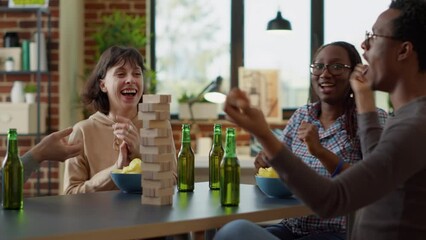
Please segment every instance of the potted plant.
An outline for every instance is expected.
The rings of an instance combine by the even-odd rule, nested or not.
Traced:
[[[102,52],[112,45],[118,45],[135,47],[137,49],[141,50],[146,47],[148,39],[146,32],[146,19],[139,16],[127,14],[121,11],[117,10],[110,15],[102,16],[102,22],[96,26],[96,31],[92,36],[96,44],[95,55],[96,61]],[[155,94],[157,81],[155,72],[148,67],[145,76],[145,93]]]
[[[191,107],[193,114],[193,119],[217,119],[219,111],[219,105],[214,103],[209,102],[202,97],[201,99],[194,94],[189,94],[185,92],[178,98],[179,108],[179,119],[191,119]]]
[[[27,83],[24,88],[25,98],[26,103],[35,103],[36,96],[37,90],[37,85],[35,83],[29,82],[31,83]]]

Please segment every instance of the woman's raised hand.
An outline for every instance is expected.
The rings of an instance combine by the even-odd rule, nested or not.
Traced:
[[[131,160],[136,157],[139,157],[140,153],[140,148],[139,150],[140,142],[140,138],[138,132],[137,133],[138,130],[131,120],[124,117],[118,116],[116,116],[116,123],[112,125],[113,129],[113,132],[116,137],[116,138],[121,139],[125,144],[126,142],[127,150],[127,155],[129,160]],[[120,148],[121,150],[121,146],[120,144]]]

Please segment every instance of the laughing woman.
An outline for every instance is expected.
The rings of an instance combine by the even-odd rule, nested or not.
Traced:
[[[143,73],[145,69],[143,58],[139,51],[133,48],[114,46],[108,49],[101,55],[100,59],[88,80],[82,96],[85,104],[97,111],[87,119],[77,123],[70,138],[70,142],[80,141],[84,143],[84,153],[65,162],[64,193],[71,194],[113,190],[117,189],[110,176],[110,172],[114,169],[126,167],[132,159],[140,156],[140,139],[139,130],[142,126],[138,118],[138,105],[141,100],[143,92]],[[172,146],[174,146],[172,134],[169,134]],[[176,158],[172,169],[176,173]],[[169,131],[171,132],[171,125]]]
[[[349,77],[355,66],[361,63],[361,58],[354,46],[346,42],[340,41],[327,44],[319,48],[314,56],[314,62],[310,65],[311,77],[311,86],[319,101],[301,107],[295,111],[283,132],[282,142],[307,165],[323,176],[332,178],[362,159],[360,142],[357,132],[357,123],[355,101],[349,81]],[[346,217],[322,218],[314,215],[295,218],[283,219],[280,223],[264,227],[279,239],[315,239],[334,240],[345,239],[346,233]],[[262,152],[256,159],[255,164],[256,168],[269,166],[263,160]],[[384,125],[387,115],[383,110],[377,109],[381,124]]]

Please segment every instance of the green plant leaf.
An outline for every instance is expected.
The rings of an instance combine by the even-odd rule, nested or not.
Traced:
[[[24,92],[27,93],[35,93],[37,92],[37,88],[36,84],[32,83],[27,83],[24,88]]]
[[[100,54],[108,48],[114,45],[118,45],[134,47],[138,49],[144,48],[147,42],[148,38],[146,34],[146,19],[139,16],[127,14],[121,11],[115,10],[111,15],[107,15],[103,16],[101,22],[95,26],[96,31],[92,36],[96,44],[95,61],[99,58]]]

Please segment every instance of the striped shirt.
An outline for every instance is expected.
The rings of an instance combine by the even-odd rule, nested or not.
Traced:
[[[310,154],[306,145],[297,136],[298,129],[303,120],[316,126],[318,130],[321,145],[325,147],[347,163],[353,164],[362,159],[362,156],[359,137],[350,140],[345,127],[345,115],[340,116],[328,129],[324,129],[318,117],[319,116],[320,104],[318,103],[309,104],[297,109],[290,119],[287,125],[283,131],[282,141],[288,146],[293,153],[299,157],[309,166],[321,175],[331,177],[331,175],[319,160]],[[295,234],[302,236],[322,232],[345,232],[345,217],[339,217],[326,219],[322,219],[314,215],[295,218],[285,219],[281,222]],[[383,127],[388,114],[385,111],[378,109],[379,120]]]

